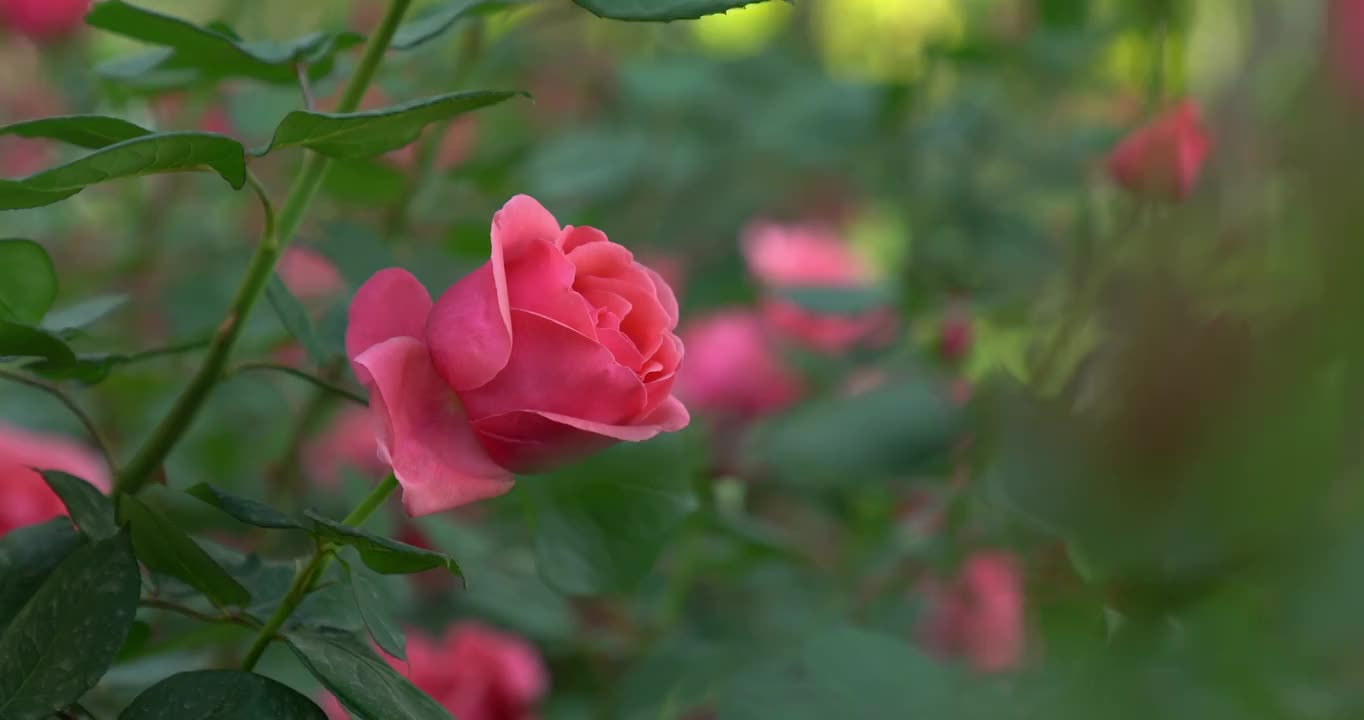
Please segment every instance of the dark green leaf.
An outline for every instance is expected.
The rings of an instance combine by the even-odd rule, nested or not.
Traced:
[[[201,548],[190,536],[172,522],[132,496],[122,496],[119,509],[131,525],[133,540],[139,559],[152,570],[175,577],[203,593],[217,606],[248,606],[251,597],[246,589]]]
[[[102,492],[85,480],[64,472],[49,470],[43,470],[42,474],[45,481],[64,503],[71,518],[84,534],[95,540],[101,540],[116,535],[119,529],[115,519],[113,504]]]
[[[676,436],[665,436],[643,444],[623,444],[549,476],[524,480],[534,512],[536,553],[542,577],[554,588],[569,594],[593,594],[633,589],[650,571],[660,551],[694,506],[683,444]]]
[[[100,74],[111,79],[136,79],[147,73],[155,73],[162,82],[170,78],[186,83],[198,79],[245,77],[276,84],[297,83],[296,65],[306,66],[311,79],[318,80],[330,73],[337,53],[364,41],[357,33],[314,33],[288,41],[242,41],[233,32],[203,27],[182,19],[134,6],[120,0],[107,0],[95,5],[86,18],[89,25],[166,49],[124,60],[112,67],[104,65]]]
[[[103,318],[127,303],[129,297],[123,293],[98,296],[49,313],[43,320],[41,328],[65,335],[88,326]]]
[[[59,517],[44,523],[18,528],[0,537],[0,630],[4,629],[53,570],[73,551],[81,544],[81,536],[76,532],[67,518]]]
[[[353,714],[371,720],[452,720],[451,714],[396,672],[366,644],[349,634],[325,628],[301,629],[285,634],[285,640],[306,668]]]
[[[309,510],[304,514],[315,523],[310,530],[320,538],[333,542],[354,547],[359,553],[365,565],[382,574],[412,574],[442,567],[456,575],[463,575],[454,559],[442,553],[427,550],[386,538],[375,536],[358,529],[338,523]]]
[[[391,614],[392,601],[382,584],[383,579],[376,576],[366,567],[353,559],[347,560],[346,555],[358,555],[353,548],[346,548],[339,558],[347,574],[355,602],[371,638],[386,654],[399,659],[405,659],[405,637]]]
[[[100,149],[113,144],[150,134],[150,130],[116,117],[93,115],[74,115],[43,118],[19,123],[0,128],[0,135],[10,134],[28,138],[50,139],[89,149]]]
[[[326,715],[313,701],[286,685],[257,674],[235,670],[200,670],[173,675],[143,692],[119,716],[119,720],[276,720],[325,720]]]
[[[135,621],[131,627],[127,638],[115,657],[115,665],[140,656],[147,647],[152,635],[152,629],[150,624],[142,621]]]
[[[260,156],[281,148],[304,147],[333,158],[355,158],[377,156],[400,148],[414,141],[428,124],[444,121],[474,110],[499,103],[522,93],[507,91],[465,91],[427,98],[382,109],[352,113],[325,113],[309,111],[295,111],[288,114],[279,125],[270,144],[255,153]]]
[[[517,4],[517,0],[452,0],[427,8],[412,19],[399,26],[392,39],[390,47],[397,50],[408,50],[419,46],[443,34],[460,19],[492,12]]]
[[[325,348],[306,310],[302,304],[284,284],[277,274],[273,274],[266,286],[266,295],[278,318],[292,337],[299,342],[313,362],[319,366],[328,363],[332,358]]]
[[[55,300],[58,287],[56,271],[45,249],[37,243],[27,239],[0,239],[0,318],[20,323],[33,324],[39,322]]]
[[[210,169],[218,173],[235,189],[240,189],[245,181],[245,164],[244,149],[236,140],[217,134],[197,132],[174,132],[146,135],[107,146],[75,161],[44,171],[21,180],[0,180],[0,210],[32,208],[51,204],[75,195],[87,186],[121,178],[158,173]]]
[[[28,326],[0,319],[0,358],[21,357],[44,358],[55,367],[71,365],[76,362],[76,355],[61,338],[49,332]]]
[[[210,484],[202,483],[187,490],[188,494],[222,511],[243,523],[257,527],[276,529],[304,529],[303,525],[286,514],[258,501],[230,494]]]
[[[789,288],[782,291],[782,296],[799,307],[818,314],[835,315],[859,315],[892,305],[895,301],[895,293],[890,289],[876,286],[868,287],[838,287],[815,286]]]
[[[101,679],[125,641],[135,617],[140,590],[140,575],[126,533],[82,548],[70,554],[47,579],[0,636],[0,716],[8,720],[42,720],[77,700]]]
[[[24,365],[24,369],[52,380],[75,380],[88,385],[98,384],[107,378],[113,368],[132,360],[132,356],[103,353],[81,353],[68,361],[48,360],[41,360]]]
[[[722,13],[734,9],[756,4],[766,0],[573,0],[576,4],[600,17],[611,19],[633,21],[665,21],[692,19],[712,14]]]
[[[891,380],[865,393],[822,400],[766,423],[755,435],[754,457],[780,478],[810,485],[843,485],[863,483],[886,477],[903,477],[923,468],[925,463],[943,458],[956,441],[965,418],[963,409],[948,396],[946,385],[927,378],[905,380]]]

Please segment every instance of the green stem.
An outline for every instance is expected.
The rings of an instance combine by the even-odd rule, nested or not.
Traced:
[[[249,671],[254,668],[270,643],[297,607],[312,590],[329,565],[336,548],[335,544],[325,543],[318,546],[309,560],[295,575],[290,587],[278,607],[260,630],[243,660],[242,669]],[[343,525],[358,526],[370,517],[394,491],[398,484],[395,477],[390,473],[365,499],[360,505],[342,520]]]
[[[114,493],[134,493],[147,484],[191,424],[212,389],[222,376],[232,349],[251,310],[261,294],[280,254],[295,234],[329,167],[329,158],[310,153],[305,158],[274,225],[269,222],[271,212],[262,189],[253,181],[252,186],[267,205],[267,229],[258,245],[226,316],[215,335],[202,366],[178,399],[170,412],[155,429],[148,440],[115,480]],[[378,68],[397,28],[412,0],[392,0],[381,25],[369,42],[355,73],[350,79],[337,110],[344,113],[354,111]]]

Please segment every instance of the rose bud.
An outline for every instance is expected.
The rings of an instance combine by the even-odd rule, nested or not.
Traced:
[[[1210,150],[1211,141],[1203,126],[1199,109],[1192,100],[1186,100],[1128,136],[1110,154],[1107,164],[1108,173],[1120,187],[1140,196],[1173,201],[1185,200],[1191,193]]]
[[[450,287],[434,304],[424,287],[410,274],[398,268],[380,271],[359,289],[350,307],[346,349],[358,379],[369,388],[381,454],[402,487],[405,507],[412,516],[438,512],[504,493],[513,485],[512,473],[544,471],[622,441],[640,441],[687,426],[690,416],[671,391],[684,349],[675,333],[679,309],[672,291],[656,272],[636,262],[630,252],[593,227],[562,227],[534,198],[514,196],[493,218],[491,260]]]
[[[108,469],[99,457],[80,445],[58,437],[40,435],[6,425],[0,425],[0,537],[19,527],[41,523],[66,513],[65,506],[34,468],[62,471],[80,478],[107,492],[110,485]]]

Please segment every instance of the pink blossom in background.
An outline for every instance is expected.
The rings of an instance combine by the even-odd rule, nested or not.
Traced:
[[[0,537],[17,528],[43,522],[66,513],[64,505],[33,468],[62,471],[78,477],[107,492],[110,486],[109,470],[99,456],[79,444],[57,436],[43,435],[0,423]]]
[[[816,313],[780,296],[780,291],[808,287],[855,288],[870,285],[875,281],[871,270],[842,239],[831,231],[820,227],[759,222],[746,229],[742,241],[742,248],[750,273],[769,293],[762,303],[762,309],[767,322],[785,337],[809,348],[828,353],[843,352],[858,344],[880,345],[892,341],[895,331],[895,315],[890,308],[879,308],[855,315],[840,315]]]
[[[964,307],[956,306],[948,310],[944,317],[939,333],[939,341],[938,345],[940,357],[947,362],[954,363],[964,360],[970,353],[973,337],[973,329],[970,316]]]
[[[39,42],[56,40],[75,31],[83,25],[83,19],[91,4],[91,0],[0,0],[0,24],[13,32]]]
[[[1327,19],[1328,50],[1330,67],[1335,78],[1345,93],[1357,99],[1364,99],[1364,0],[1329,0]]]
[[[339,272],[333,263],[319,252],[302,247],[294,246],[285,250],[277,263],[276,270],[285,286],[304,303],[329,300],[343,293],[345,289],[345,284]]]
[[[417,631],[407,632],[407,662],[387,657],[390,665],[459,720],[535,720],[535,706],[548,690],[549,677],[537,649],[520,637],[473,622],[463,622],[452,627],[440,638],[431,638]],[[322,704],[330,720],[346,720],[348,715],[334,697],[327,695]]]
[[[744,417],[755,417],[780,410],[796,400],[800,391],[800,379],[783,362],[773,343],[769,330],[757,314],[749,309],[729,309],[692,321],[680,334],[688,352],[687,364],[678,375],[677,394],[692,408],[707,412]]]
[[[512,472],[539,472],[622,441],[640,441],[687,426],[689,414],[671,392],[684,347],[675,334],[679,308],[671,290],[658,274],[635,261],[631,253],[592,227],[563,227],[536,201],[524,195],[512,198],[493,218],[491,260],[450,287],[436,302],[412,275],[398,268],[378,272],[357,293],[350,307],[347,350],[358,379],[369,388],[382,456],[402,486],[405,507],[412,516],[438,512],[507,492],[513,482]]]
[[[1022,660],[1024,649],[1024,600],[1022,583],[1015,559],[1005,552],[984,551],[973,554],[964,563],[957,578],[949,584],[934,580],[925,589],[927,608],[922,628],[924,639],[929,648],[945,656],[962,658],[979,672],[1001,672],[1015,668]]]
[[[1211,148],[1211,140],[1204,127],[1198,106],[1191,100],[1185,100],[1127,136],[1111,153],[1107,162],[1108,172],[1115,182],[1128,191],[1141,196],[1172,201],[1185,200],[1192,192]]]
[[[3,135],[0,139],[0,176],[9,179],[23,178],[46,169],[51,163],[53,157],[50,145],[42,140]]]
[[[304,460],[310,476],[326,487],[339,486],[342,468],[349,467],[370,476],[380,476],[385,470],[385,464],[379,459],[373,419],[367,409],[359,407],[348,407],[337,414],[327,429],[304,449]]]

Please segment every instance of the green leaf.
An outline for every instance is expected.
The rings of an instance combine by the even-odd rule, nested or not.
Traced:
[[[101,679],[125,641],[135,617],[141,584],[139,572],[126,533],[79,549],[67,557],[38,590],[0,636],[0,716],[8,720],[42,720],[77,700]]]
[[[111,294],[98,296],[49,313],[43,320],[40,327],[67,336],[102,319],[128,302],[128,296],[124,294]]]
[[[27,357],[44,358],[56,368],[71,365],[77,361],[76,355],[61,338],[49,332],[0,318],[0,358]]]
[[[877,388],[858,395],[835,397],[810,403],[789,414],[770,420],[756,431],[753,447],[755,460],[783,480],[814,486],[853,485],[891,477],[904,477],[922,469],[926,463],[944,458],[958,439],[965,420],[964,410],[948,396],[946,382],[935,382],[931,377],[902,380],[889,380]]]
[[[210,29],[182,19],[134,6],[120,0],[108,0],[96,4],[85,18],[88,25],[167,49],[139,55],[100,69],[101,75],[110,79],[134,79],[148,73],[155,73],[163,84],[168,76],[183,83],[204,79],[245,77],[275,84],[297,83],[296,65],[306,66],[310,80],[320,80],[332,71],[336,54],[363,41],[363,36],[352,32],[314,33],[288,41],[244,41],[222,28]]]
[[[84,534],[95,540],[101,540],[117,535],[118,529],[112,502],[101,491],[85,480],[61,471],[43,470],[41,474],[48,485],[64,503],[71,518]]]
[[[356,158],[377,156],[400,148],[414,141],[428,124],[444,121],[474,110],[499,103],[522,93],[510,91],[465,91],[427,98],[382,109],[352,113],[325,113],[309,111],[294,111],[285,116],[277,128],[269,145],[254,152],[259,156],[286,147],[304,147],[333,158]]]
[[[303,305],[284,284],[277,273],[272,275],[266,286],[266,295],[278,318],[292,337],[299,342],[313,362],[320,366],[329,362],[332,358],[331,354],[325,349],[317,332]]]
[[[304,513],[314,524],[310,530],[320,538],[336,543],[354,547],[359,553],[365,565],[382,574],[408,574],[421,572],[442,567],[455,575],[462,576],[462,572],[454,559],[445,554],[420,548],[393,540],[369,534],[359,529],[341,524],[309,510]]]
[[[4,629],[57,566],[83,542],[66,517],[59,517],[44,523],[18,528],[0,537],[0,630]]]
[[[211,557],[185,532],[166,518],[134,497],[122,496],[119,509],[131,525],[133,541],[139,559],[152,570],[175,577],[203,593],[217,606],[248,606],[251,598],[247,590]]]
[[[676,436],[663,436],[647,443],[619,445],[573,466],[547,476],[527,479],[520,485],[528,491],[535,520],[535,546],[540,572],[548,584],[567,594],[595,594],[631,590],[650,572],[659,553],[695,506],[683,444]]]
[[[45,249],[37,243],[27,239],[0,239],[0,318],[16,322],[31,324],[39,322],[51,306],[57,295],[58,283],[55,268]]]
[[[326,628],[296,630],[285,634],[285,640],[305,667],[353,714],[371,720],[454,720],[446,710],[400,675],[365,643],[349,634]]]
[[[119,118],[95,115],[75,115],[51,117],[17,123],[0,128],[0,135],[9,134],[27,138],[50,139],[89,149],[100,149],[117,143],[150,134],[153,131]]]
[[[905,638],[882,635],[849,626],[814,632],[795,647],[765,659],[733,675],[719,691],[716,704],[717,716],[729,720],[763,720],[780,717],[786,720],[820,720],[835,717],[851,720],[879,720],[889,716],[909,718],[946,718],[963,717],[956,699],[968,687],[946,666],[939,664],[915,650]]]
[[[346,548],[343,554],[338,556],[347,574],[355,603],[372,640],[387,654],[398,659],[405,659],[405,636],[391,615],[392,601],[382,584],[382,580],[361,564],[347,559],[346,555],[359,555],[353,548]]]
[[[251,526],[275,529],[306,529],[298,521],[278,510],[258,501],[230,494],[210,484],[202,483],[187,490],[188,494],[220,510],[241,522]]]
[[[813,286],[785,288],[780,294],[787,300],[802,308],[818,314],[855,316],[890,306],[895,302],[895,294],[891,289],[877,286],[863,287],[842,287]]]
[[[24,365],[24,369],[51,380],[75,380],[88,385],[98,384],[107,378],[115,367],[134,360],[136,356],[104,353],[84,353],[74,356],[69,360],[40,360]]]
[[[518,0],[453,0],[441,4],[433,5],[398,27],[389,46],[396,50],[407,50],[412,49],[440,36],[461,19],[493,12],[518,4]]]
[[[216,172],[235,189],[240,189],[245,181],[245,165],[244,148],[235,140],[218,134],[197,132],[172,132],[146,135],[107,146],[72,162],[44,171],[21,180],[0,180],[0,210],[24,209],[52,204],[77,194],[88,186],[117,179],[156,173],[210,169]]]
[[[707,15],[721,13],[766,1],[764,0],[573,0],[577,5],[602,18],[631,21],[668,21],[698,18]]]
[[[234,670],[199,670],[174,675],[154,685],[142,693],[118,716],[120,720],[289,720],[325,720],[326,714],[312,700],[280,682],[249,672]]]

